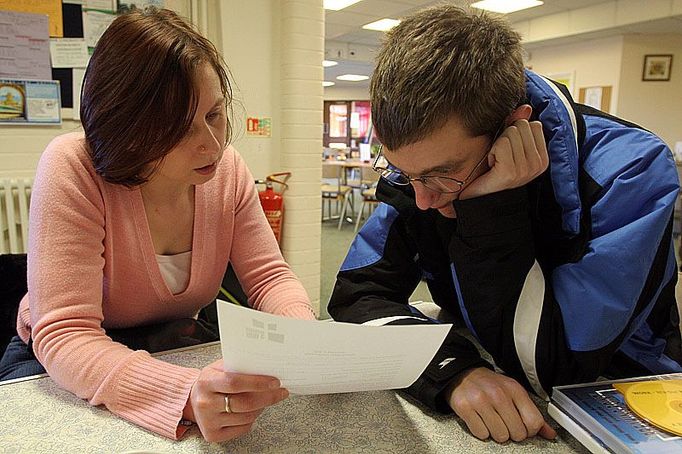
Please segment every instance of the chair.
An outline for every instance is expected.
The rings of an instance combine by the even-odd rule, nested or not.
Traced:
[[[4,254],[0,256],[0,277],[2,278],[0,282],[0,358],[4,352],[12,337],[16,335],[16,323],[19,303],[27,291],[27,258],[26,254]]]
[[[361,180],[363,187],[362,192],[361,190],[362,201],[356,221],[355,228],[355,233],[359,228],[360,223],[364,216],[365,207],[368,206],[370,215],[374,210],[379,202],[376,196],[376,188],[379,178],[379,174],[370,167],[361,167]]]
[[[350,186],[343,184],[342,177],[344,170],[343,165],[332,164],[323,162],[322,167],[322,175],[323,181],[321,186],[322,206],[322,220],[334,219],[331,210],[331,201],[335,201],[337,213],[339,209],[339,204],[341,204],[341,210],[339,217],[338,229],[341,229],[348,208],[352,203],[352,189]],[[325,199],[327,201],[328,215],[325,219],[324,212]]]

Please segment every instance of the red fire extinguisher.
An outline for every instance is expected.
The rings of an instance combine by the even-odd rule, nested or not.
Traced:
[[[271,227],[278,243],[281,244],[281,239],[284,216],[284,203],[283,194],[288,186],[286,182],[291,177],[291,172],[282,172],[267,176],[265,180],[256,180],[256,184],[265,184],[265,189],[259,192],[259,199],[269,224]],[[279,186],[277,192],[274,187],[275,183]]]

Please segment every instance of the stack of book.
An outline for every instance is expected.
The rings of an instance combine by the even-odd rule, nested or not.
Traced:
[[[666,380],[682,380],[682,373],[678,373],[611,381],[607,381],[554,387],[548,413],[593,453],[682,453],[682,437],[658,429],[648,420],[638,416],[630,410],[622,393],[614,388],[614,383],[625,383]],[[676,420],[682,419],[682,407],[676,397],[665,401],[666,417]],[[662,407],[660,400],[652,404],[658,408]]]

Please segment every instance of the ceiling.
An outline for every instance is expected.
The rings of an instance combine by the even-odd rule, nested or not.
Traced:
[[[362,25],[384,18],[399,19],[423,8],[441,3],[443,0],[363,0],[340,11],[325,11],[325,20],[326,58],[340,61],[337,66],[325,68],[325,80],[335,82],[337,87],[349,87],[368,86],[368,82],[347,82],[336,80],[336,76],[347,73],[370,75],[373,70],[374,51],[381,43],[383,32],[362,29]],[[512,24],[554,14],[595,5],[601,3],[606,3],[611,0],[544,0],[544,5],[505,15]],[[624,33],[682,33],[682,21],[675,19],[660,19],[662,20],[641,23],[625,28],[615,28],[607,32],[588,34],[555,41],[555,44]],[[476,0],[451,0],[447,3],[464,6]],[[343,45],[343,51],[338,50]]]

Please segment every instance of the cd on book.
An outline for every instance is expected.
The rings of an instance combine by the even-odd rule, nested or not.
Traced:
[[[626,404],[632,412],[659,428],[674,434],[682,436],[682,380],[661,380],[659,381],[649,381],[614,383],[613,387],[623,394]]]

